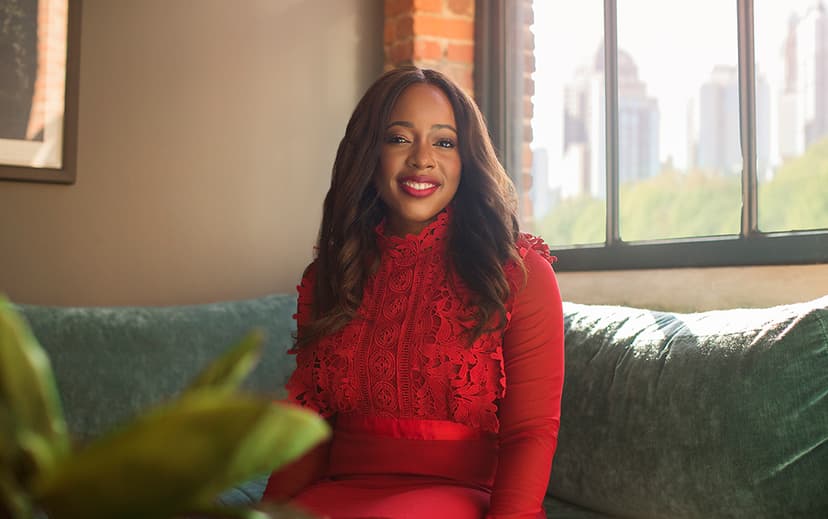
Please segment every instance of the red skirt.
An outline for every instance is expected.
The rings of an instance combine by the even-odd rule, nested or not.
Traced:
[[[334,519],[378,518],[395,519],[482,519],[487,512],[497,463],[497,437],[453,422],[433,420],[418,420],[354,416],[338,416],[330,449],[329,466],[325,477],[307,487],[292,499],[292,503],[319,516]]]

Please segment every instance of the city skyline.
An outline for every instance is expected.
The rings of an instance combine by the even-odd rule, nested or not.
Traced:
[[[666,28],[658,25],[630,31],[643,14],[664,14],[666,7],[658,3],[635,0],[619,1],[619,44],[620,124],[630,123],[630,113],[625,107],[623,61],[631,61],[640,82],[639,110],[630,127],[637,128],[648,121],[647,113],[658,113],[656,141],[655,163],[671,163],[680,171],[696,165],[733,164],[734,153],[715,152],[722,158],[713,160],[711,140],[716,132],[726,138],[738,156],[738,88],[732,77],[736,74],[735,9],[723,9],[720,2],[702,0],[686,13],[672,9],[668,17],[687,19],[660,48],[653,49],[653,39],[663,42]],[[567,10],[567,20],[553,17],[560,2],[536,1],[535,24],[537,65],[533,148],[549,148],[548,160],[550,188],[561,188],[562,195],[578,188],[594,192],[595,182],[563,177],[558,172],[584,166],[564,150],[572,150],[572,121],[564,116],[572,101],[572,84],[586,85],[582,77],[584,66],[591,61],[588,51],[590,39],[598,49],[602,38],[602,6],[592,3]],[[785,131],[785,121],[779,119],[780,93],[793,75],[817,77],[815,81],[826,81],[828,66],[828,15],[807,7],[819,5],[813,0],[799,0],[782,7],[776,2],[756,2],[756,38],[757,84],[757,146],[760,175],[769,176],[770,168],[780,162],[779,133]],[[795,14],[811,21],[822,20],[822,39],[807,46],[807,36],[797,42],[798,63],[793,66],[783,59],[791,55],[790,30],[787,20]],[[625,149],[628,162],[646,165],[647,147],[636,150],[634,145],[648,140],[642,135],[622,144],[619,167],[624,171]],[[710,123],[711,103],[727,97],[731,101],[717,103],[735,119],[727,130]],[[812,136],[828,132],[827,98],[810,102],[822,116],[813,117]],[[699,13],[704,13],[706,39],[681,39],[695,19],[700,22]],[[672,55],[683,64],[668,74],[663,73],[664,55]],[[603,160],[603,138],[593,148],[600,148],[601,156],[581,154],[584,161]],[[788,92],[787,102],[800,105],[799,113],[806,114],[809,105],[801,99],[795,101]],[[706,117],[707,136],[693,135]],[[603,109],[603,87],[595,101]],[[637,178],[651,176],[649,165]],[[807,60],[819,61],[808,70]],[[825,90],[813,89],[809,91],[817,96]],[[619,131],[619,139],[624,140],[624,128]]]

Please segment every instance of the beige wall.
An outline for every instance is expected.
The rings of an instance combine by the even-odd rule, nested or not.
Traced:
[[[588,304],[614,304],[681,311],[694,311],[740,307],[763,307],[811,300],[828,294],[828,265],[804,265],[800,266],[775,266],[740,268],[673,269],[593,272],[571,272],[558,274],[562,297],[566,300]]]
[[[367,85],[382,71],[382,0],[344,0],[304,2],[300,0],[86,0],[83,5],[77,184],[70,186],[0,182],[0,290],[17,302],[70,305],[127,305],[195,303],[291,290],[310,256],[333,158],[351,110]]]
[[[382,0],[303,1],[299,0],[85,0],[83,16],[77,185],[67,186],[0,182],[0,290],[19,302],[74,305],[177,304],[252,297],[276,291],[291,291],[309,258],[335,150],[356,100],[382,68]],[[563,298],[576,302],[622,304],[682,310],[769,305],[811,299],[828,293],[828,265],[813,266],[580,273],[559,274]]]

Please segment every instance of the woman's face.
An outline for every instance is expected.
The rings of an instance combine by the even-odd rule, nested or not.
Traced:
[[[374,181],[379,194],[388,209],[386,229],[394,235],[418,234],[426,226],[450,203],[458,188],[462,167],[458,144],[458,138],[454,114],[450,101],[440,88],[427,84],[414,84],[404,90],[394,105],[385,131],[380,154],[380,169]]]

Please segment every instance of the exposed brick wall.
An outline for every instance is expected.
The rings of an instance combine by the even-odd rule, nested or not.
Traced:
[[[385,65],[386,70],[403,65],[412,65],[439,70],[449,76],[470,94],[474,93],[473,76],[474,52],[474,0],[385,0],[385,22],[384,31]]]
[[[470,94],[474,94],[473,76],[474,58],[474,0],[385,0],[384,50],[386,70],[397,66],[411,64],[426,68],[432,68],[445,73],[459,84]],[[520,176],[522,191],[520,197],[521,223],[524,228],[531,231],[533,225],[531,193],[532,181],[532,153],[531,149],[534,83],[532,76],[535,69],[534,60],[534,36],[530,28],[533,22],[532,0],[514,0],[522,2],[524,16],[521,27],[524,46],[522,50],[524,87],[523,96],[523,143],[520,151],[522,158]]]

